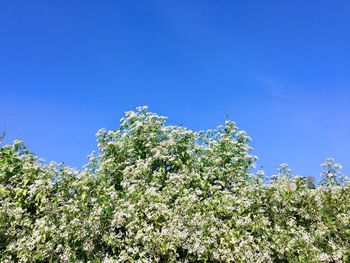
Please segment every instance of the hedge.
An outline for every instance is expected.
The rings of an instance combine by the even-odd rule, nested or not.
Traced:
[[[322,180],[318,185],[308,178],[294,175],[287,164],[282,164],[277,175],[271,178],[255,168],[256,156],[251,154],[250,139],[245,132],[239,130],[234,122],[229,121],[213,130],[196,132],[182,127],[166,125],[166,118],[148,111],[147,107],[140,107],[135,111],[127,112],[118,129],[110,131],[102,129],[97,133],[98,151],[89,155],[87,164],[80,170],[52,162],[48,164],[40,160],[20,141],[15,141],[10,145],[2,145],[0,152],[0,262],[350,262],[350,185],[345,177],[340,174],[341,165],[329,157],[323,165]]]

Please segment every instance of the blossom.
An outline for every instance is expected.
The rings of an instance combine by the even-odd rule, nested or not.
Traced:
[[[193,262],[200,261],[223,262],[347,262],[349,256],[350,186],[339,171],[343,167],[330,157],[323,163],[322,182],[311,189],[304,177],[295,176],[287,163],[282,163],[274,180],[268,181],[263,170],[255,170],[256,156],[251,154],[250,139],[245,132],[239,130],[234,122],[227,121],[215,129],[197,132],[181,127],[166,125],[166,118],[148,111],[148,107],[144,106],[125,114],[118,129],[110,131],[102,129],[97,132],[98,151],[89,155],[87,163],[81,171],[53,162],[46,165],[26,148],[21,140],[0,148],[0,262],[7,262],[164,262]]]

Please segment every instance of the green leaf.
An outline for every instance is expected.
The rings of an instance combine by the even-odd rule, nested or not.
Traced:
[[[81,197],[84,202],[87,196],[86,192],[83,192]]]
[[[26,178],[28,179],[24,179],[23,181],[23,185],[26,186],[30,180],[31,179]]]
[[[28,189],[23,189],[22,195],[25,196],[27,195],[28,191]]]

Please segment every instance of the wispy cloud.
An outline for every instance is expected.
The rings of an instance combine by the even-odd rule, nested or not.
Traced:
[[[259,77],[255,79],[261,84],[263,88],[265,88],[268,93],[273,97],[275,97],[281,99],[285,99],[289,96],[288,95],[285,88],[285,84],[280,83],[280,82],[275,79],[267,77]]]

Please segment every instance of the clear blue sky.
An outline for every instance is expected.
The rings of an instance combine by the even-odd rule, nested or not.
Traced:
[[[281,162],[288,162],[297,174],[318,176],[321,171],[320,165],[327,156],[332,156],[344,165],[344,173],[350,173],[350,2],[345,0],[275,1],[242,0],[232,1],[186,1],[180,0],[160,1],[93,1],[24,0],[22,1],[0,1],[0,130],[7,129],[7,142],[19,137],[40,157],[78,167],[85,163],[86,155],[96,148],[95,133],[100,127],[117,128],[123,113],[140,105],[148,105],[150,110],[169,117],[169,123],[182,125],[197,130],[212,128],[223,123],[227,115],[252,137],[253,153],[261,157],[257,165],[262,165],[268,174],[272,174]]]

